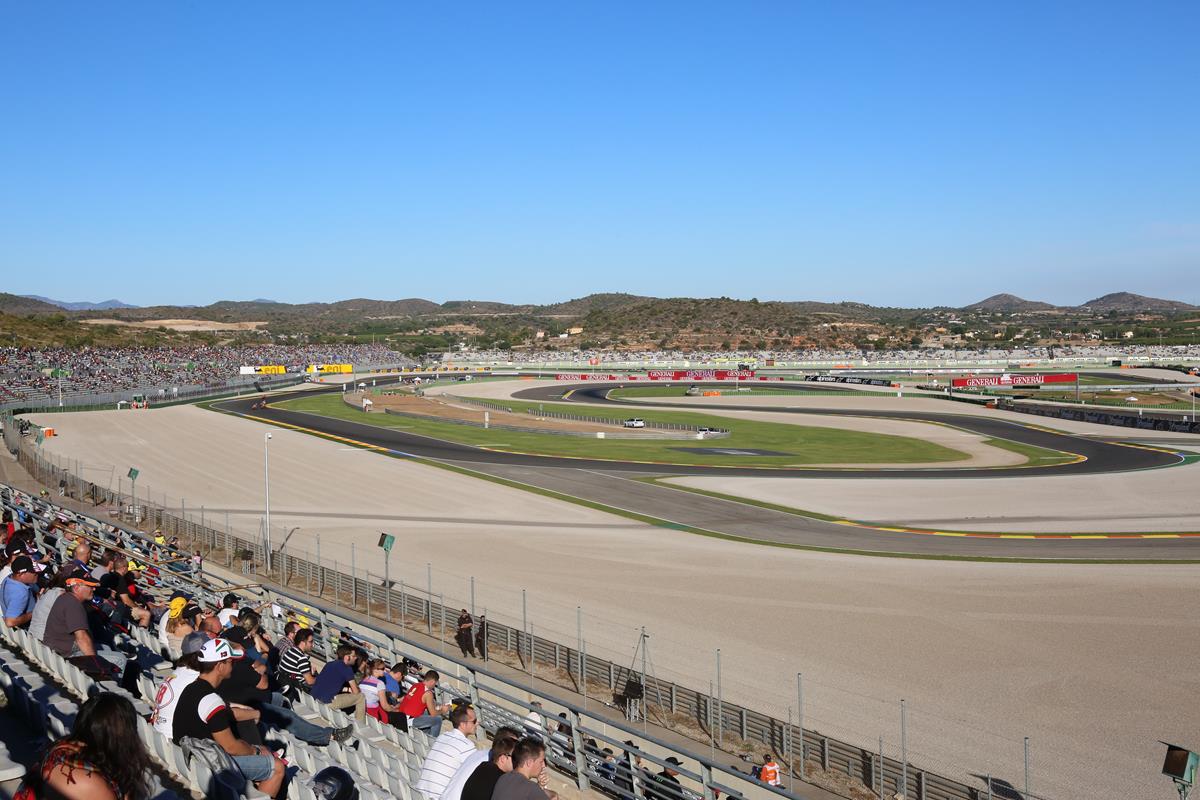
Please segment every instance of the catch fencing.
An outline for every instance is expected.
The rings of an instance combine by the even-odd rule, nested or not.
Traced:
[[[510,656],[533,679],[550,682],[607,704],[625,707],[630,688],[640,687],[644,709],[643,718],[695,740],[732,753],[766,749],[777,756],[788,775],[828,787],[831,773],[841,773],[886,798],[897,794],[920,800],[990,800],[994,797],[1018,800],[1047,800],[1043,795],[1015,791],[1010,783],[974,771],[980,782],[973,786],[920,767],[907,758],[898,758],[827,735],[798,719],[783,720],[722,699],[719,686],[715,694],[656,677],[652,670],[589,655],[582,633],[575,644],[535,635],[528,621],[518,627],[488,620],[481,624],[486,640],[485,658]],[[178,535],[190,550],[222,555],[226,567],[257,578],[277,581],[284,587],[351,612],[425,633],[453,646],[459,607],[475,612],[473,577],[471,599],[456,603],[433,591],[432,571],[424,589],[366,571],[342,572],[336,560],[330,568],[321,557],[319,542],[315,560],[273,550],[267,575],[258,572],[266,560],[263,538],[238,536],[226,522],[223,528],[204,513],[152,503],[149,494],[127,494],[96,485],[53,460],[24,438],[17,436],[15,452],[21,465],[39,482],[75,499],[113,508],[118,519],[146,530],[161,529],[165,536]],[[802,698],[797,699],[797,709],[805,708]]]

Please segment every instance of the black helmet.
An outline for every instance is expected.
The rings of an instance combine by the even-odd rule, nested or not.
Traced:
[[[319,771],[310,782],[310,786],[318,800],[358,800],[359,794],[352,777],[346,770],[335,766],[330,766]]]

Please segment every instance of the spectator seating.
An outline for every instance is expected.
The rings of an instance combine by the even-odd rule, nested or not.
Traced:
[[[97,682],[23,631],[0,625],[0,685],[12,704],[40,736],[56,738],[70,730],[78,704],[97,691],[109,691],[127,695],[141,716],[139,733],[162,773],[197,795],[214,795],[213,777],[199,760],[190,760],[182,748],[157,732],[147,721],[158,683],[173,667],[154,631],[136,627],[116,634],[117,645],[137,663],[139,697],[133,697],[112,681]],[[355,740],[318,747],[300,741],[286,731],[269,730],[268,739],[285,747],[284,757],[295,771],[286,794],[292,800],[314,800],[307,779],[331,764],[344,768],[353,776],[363,800],[425,800],[414,788],[432,740],[419,731],[406,732],[368,716],[363,722],[355,722]],[[0,485],[0,504],[16,512],[34,527],[39,543],[65,561],[67,538],[52,529],[54,521],[74,521],[78,533],[123,550],[152,565],[154,544],[148,536],[66,510],[43,499]],[[651,753],[621,745],[622,731],[606,724],[603,730],[580,729],[569,735],[560,730],[544,729],[548,765],[568,779],[582,783],[621,800],[640,796],[635,775],[633,797],[603,773],[601,747],[630,750],[654,763],[665,763]],[[270,634],[281,637],[286,614],[314,619],[314,657],[328,659],[341,641],[351,641],[370,655],[394,663],[406,657],[419,662],[434,655],[416,648],[402,652],[399,640],[382,633],[364,633],[339,624],[330,611],[301,604],[275,591],[260,595],[272,605],[261,622]],[[473,701],[484,732],[491,733],[504,724],[526,731],[525,713],[534,708],[523,699],[489,686],[487,698],[461,674],[443,674],[440,702]],[[215,609],[231,585],[214,574],[147,570],[143,575],[150,591],[165,597],[174,590],[186,591],[197,603]],[[314,724],[337,728],[350,724],[353,718],[304,694],[293,705],[294,711]],[[686,787],[678,800],[700,800],[702,794]],[[156,800],[170,800],[174,795],[160,783]],[[710,782],[724,794],[738,798],[738,792]],[[243,796],[251,799],[264,796],[251,788]],[[550,697],[541,699],[548,707],[558,703]],[[683,777],[698,780],[701,776],[683,772]],[[372,634],[388,641],[371,641]]]

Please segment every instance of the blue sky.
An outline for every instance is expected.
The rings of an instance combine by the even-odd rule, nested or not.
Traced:
[[[117,298],[139,304],[265,297],[287,301],[413,297],[548,302],[606,290],[655,295],[863,301],[883,305],[964,304],[1000,291],[1069,304],[1117,289],[1200,302],[1200,2],[879,3],[564,2],[563,3],[4,3],[0,10],[0,290],[71,300]]]

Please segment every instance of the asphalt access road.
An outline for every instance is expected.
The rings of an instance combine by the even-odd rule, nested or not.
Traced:
[[[252,409],[252,398],[229,400],[214,404],[217,408],[248,417],[287,424],[386,448],[396,455],[419,456],[674,523],[758,542],[868,552],[901,552],[921,555],[1069,559],[1200,559],[1200,537],[1171,539],[1114,538],[1104,539],[1000,539],[975,536],[949,537],[877,530],[868,526],[838,524],[643,482],[636,478],[688,474],[764,474],[756,470],[684,468],[524,456],[494,452],[417,436],[401,431],[275,408]],[[310,391],[273,395],[271,402],[312,395]],[[800,478],[812,473],[788,471]]]
[[[1017,422],[981,416],[940,412],[882,410],[878,411],[816,408],[781,408],[746,405],[719,405],[711,408],[723,411],[733,410],[830,416],[899,419],[949,425],[989,438],[999,438],[1083,456],[1087,460],[1056,466],[1033,467],[872,469],[771,469],[771,476],[858,478],[873,479],[917,478],[990,478],[999,477],[1107,473],[1178,465],[1183,459],[1176,453],[1112,443],[1031,427]],[[564,400],[562,387],[537,387],[513,393],[514,398],[542,402],[574,402],[623,406],[633,409],[653,407],[679,411],[703,412],[706,408],[700,404],[683,407],[676,404],[650,402],[643,400],[614,400],[607,397],[608,392],[623,384],[614,383],[588,386],[576,389]],[[671,466],[674,474],[762,475],[764,471],[747,468],[722,469],[701,467],[696,471],[681,472]],[[804,388],[788,384],[772,384],[771,388]]]

